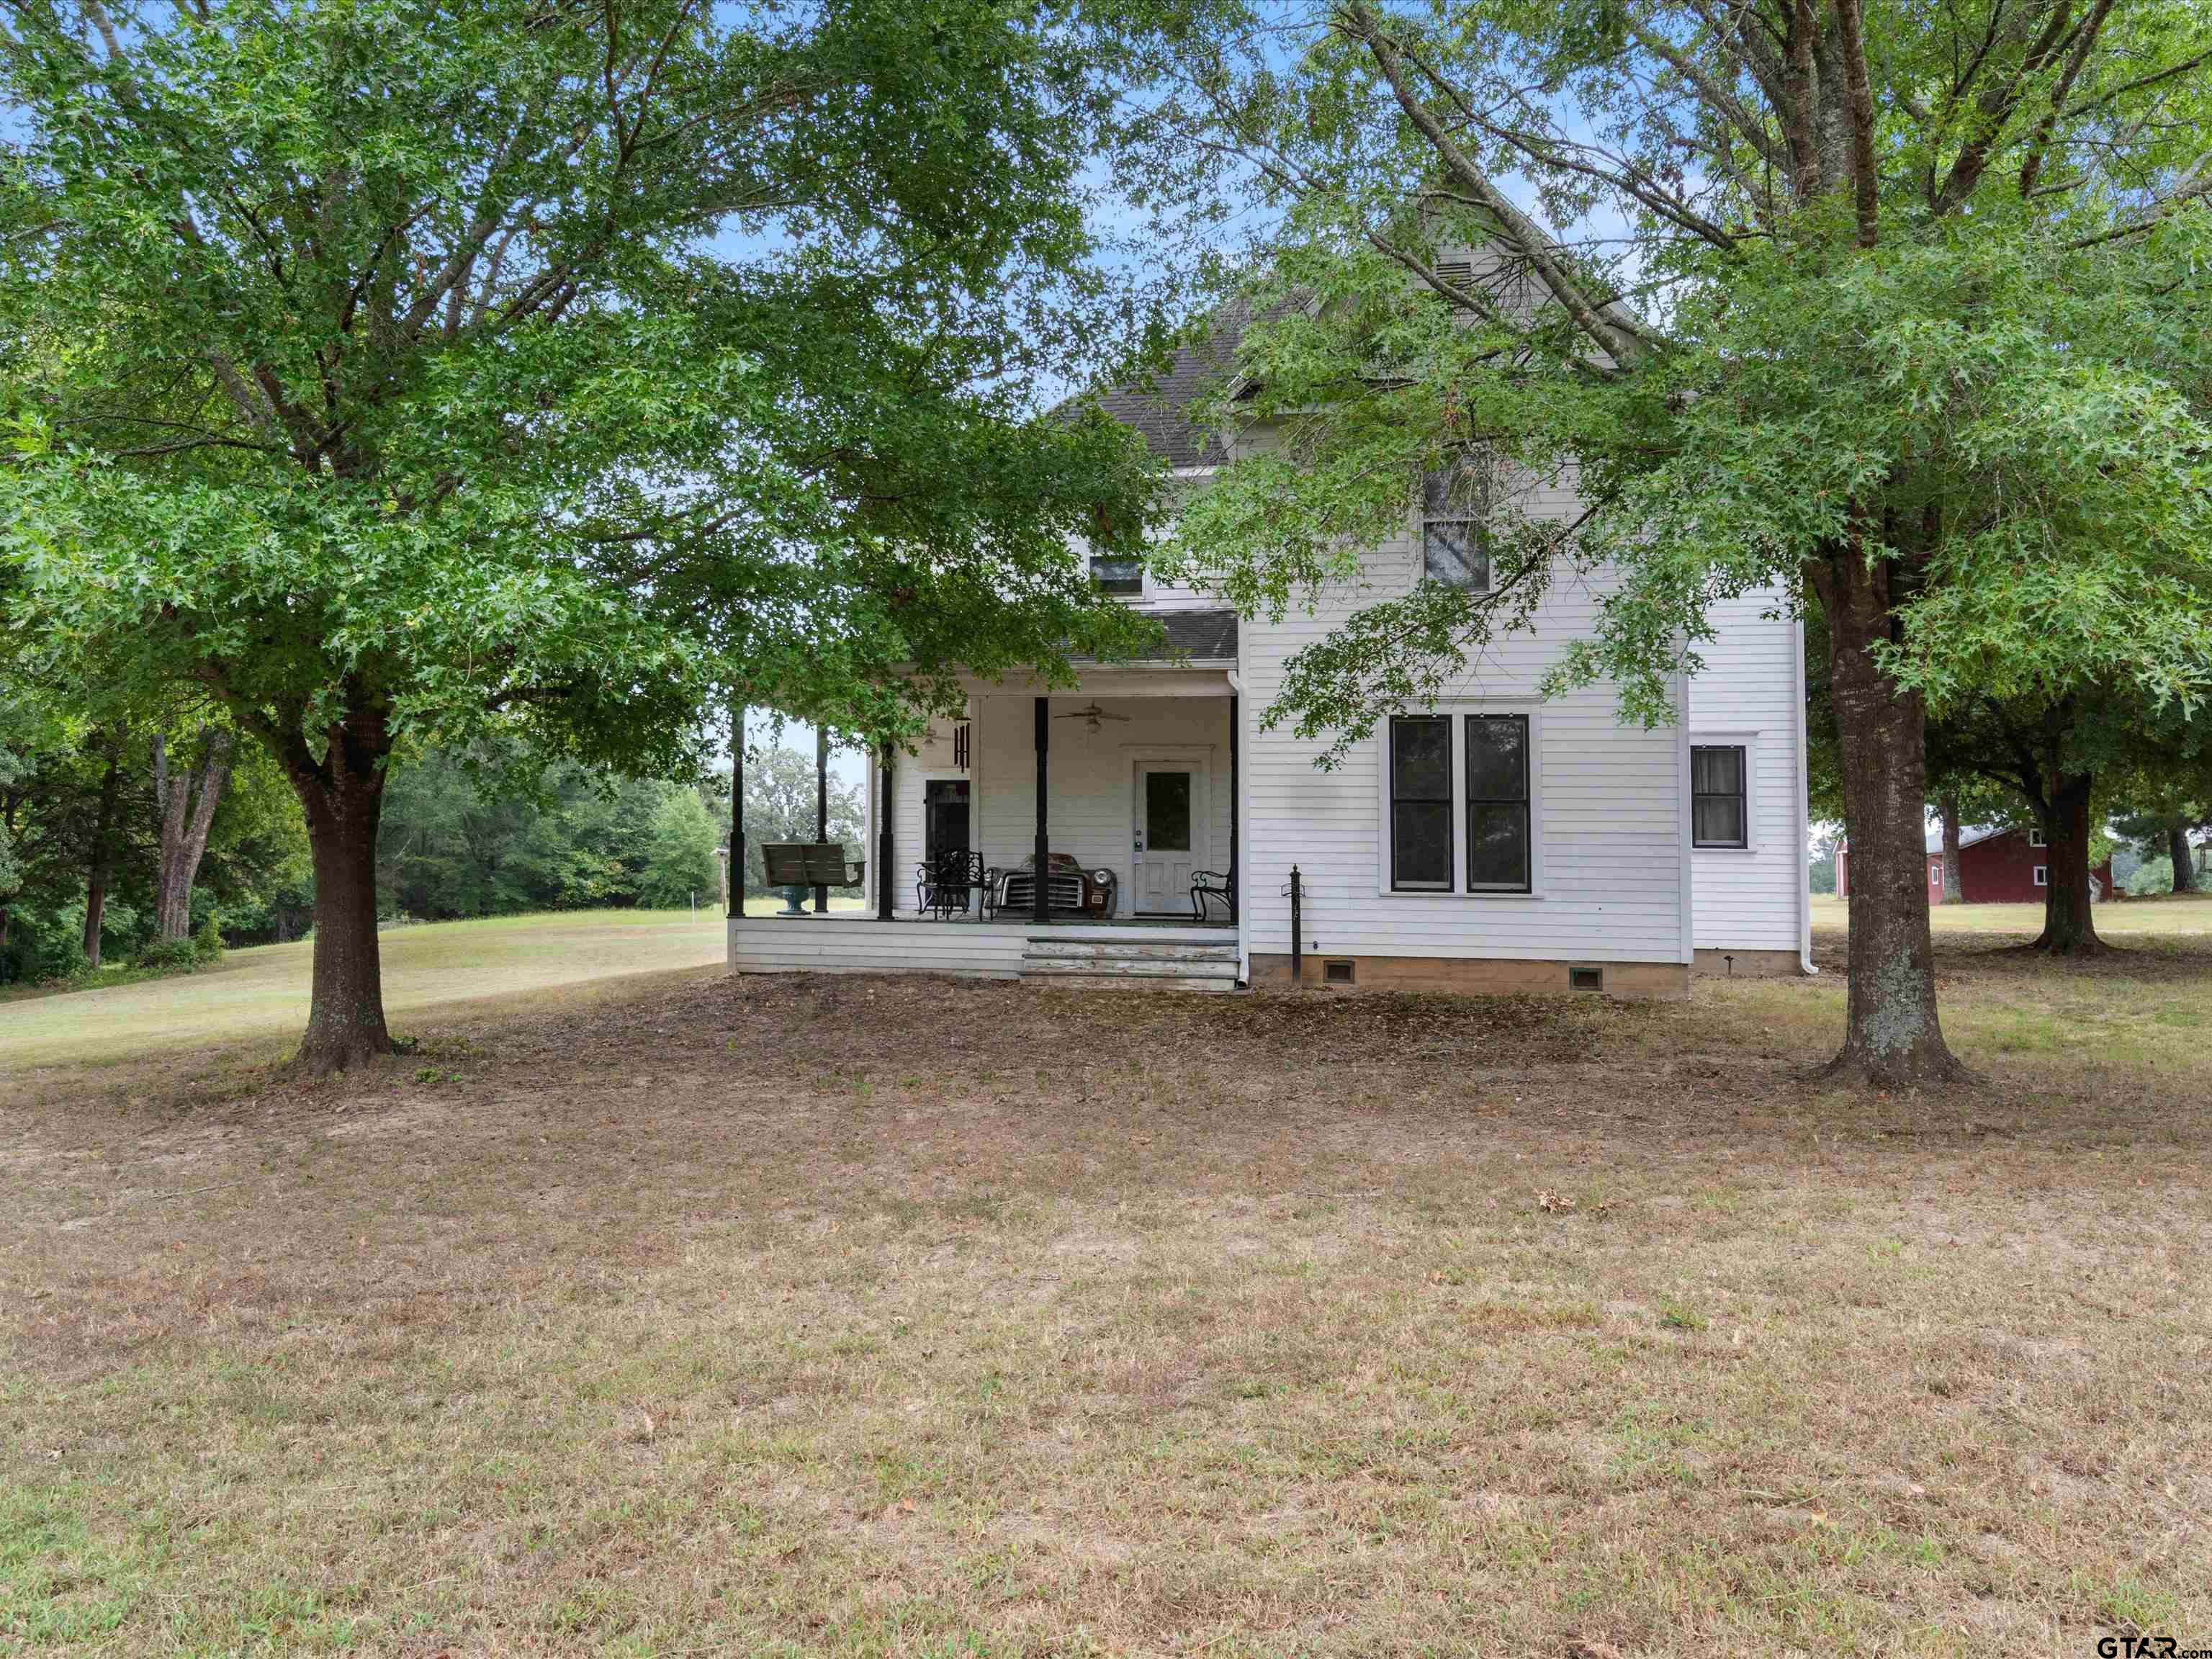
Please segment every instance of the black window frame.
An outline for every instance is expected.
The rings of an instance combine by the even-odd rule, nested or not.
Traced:
[[[1102,592],[1115,597],[1141,597],[1143,592],[1144,562],[1141,557],[1132,555],[1105,554],[1094,552],[1088,558],[1091,578]],[[1109,576],[1102,574],[1102,567],[1126,567],[1130,574]]]
[[[1455,867],[1457,832],[1453,722],[1449,714],[1392,715],[1389,726],[1389,750],[1386,757],[1391,891],[1449,894],[1454,890],[1450,872]],[[1401,879],[1399,870],[1398,812],[1401,804],[1443,806],[1447,813],[1445,877],[1442,882],[1408,882]],[[1397,739],[1401,727],[1414,725],[1444,727],[1445,776],[1441,796],[1411,796],[1400,794]]]
[[[1692,847],[1697,850],[1749,850],[1749,744],[1742,743],[1705,743],[1691,744]],[[1703,799],[1735,800],[1740,835],[1735,840],[1702,839],[1698,833],[1698,803]],[[1700,791],[1696,787],[1698,756],[1701,752],[1733,751],[1737,757],[1736,787],[1734,791]]]
[[[1526,713],[1487,714],[1471,711],[1463,716],[1458,757],[1462,765],[1464,805],[1460,825],[1462,844],[1460,864],[1465,891],[1470,894],[1529,893],[1534,891],[1534,839],[1533,830],[1532,722]],[[1521,823],[1522,872],[1519,882],[1476,881],[1473,870],[1476,840],[1473,828],[1477,806],[1490,809],[1503,806],[1518,806]],[[1469,750],[1475,732],[1485,726],[1516,725],[1519,731],[1519,794],[1477,796],[1474,793],[1475,770]]]
[[[1462,456],[1450,467],[1425,474],[1420,481],[1418,500],[1422,580],[1477,594],[1486,594],[1493,591],[1494,572],[1487,530],[1487,476],[1477,457]],[[1480,577],[1461,581],[1435,574],[1431,550],[1431,526],[1455,524],[1463,528],[1468,558],[1480,560]]]

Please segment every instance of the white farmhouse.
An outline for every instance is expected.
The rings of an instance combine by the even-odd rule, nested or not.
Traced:
[[[876,768],[869,799],[866,912],[730,920],[729,962],[735,971],[919,972],[1219,989],[1303,982],[1356,988],[1684,996],[1692,971],[1762,974],[1810,971],[1806,872],[1805,704],[1800,627],[1773,598],[1728,602],[1700,674],[1676,689],[1679,723],[1654,732],[1620,723],[1605,685],[1545,702],[1537,689],[1564,644],[1591,628],[1596,599],[1588,589],[1555,588],[1532,631],[1504,638],[1435,706],[1385,720],[1331,771],[1316,768],[1320,745],[1261,726],[1291,657],[1360,607],[1424,580],[1486,581],[1486,562],[1450,509],[1409,492],[1403,532],[1366,551],[1358,586],[1276,624],[1240,618],[1206,594],[1162,585],[1134,564],[1094,559],[1095,579],[1164,623],[1164,642],[1148,660],[1086,665],[1072,692],[1006,681],[970,684],[963,720],[939,722],[918,753]],[[1161,382],[1107,401],[1194,490],[1231,456],[1187,419],[1192,399],[1225,368],[1229,341],[1183,352]],[[1528,500],[1529,512],[1569,516],[1576,500],[1559,492]]]

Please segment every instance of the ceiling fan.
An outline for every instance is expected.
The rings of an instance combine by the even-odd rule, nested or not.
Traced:
[[[1084,708],[1055,715],[1054,720],[1083,720],[1086,721],[1086,732],[1094,734],[1101,731],[1101,722],[1105,720],[1127,721],[1130,716],[1105,711],[1095,701]]]

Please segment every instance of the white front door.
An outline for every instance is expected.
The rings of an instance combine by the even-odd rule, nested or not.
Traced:
[[[1187,914],[1189,908],[1189,890],[1194,871],[1206,867],[1206,830],[1198,770],[1188,763],[1146,762],[1137,764],[1133,830],[1133,910],[1141,914]]]

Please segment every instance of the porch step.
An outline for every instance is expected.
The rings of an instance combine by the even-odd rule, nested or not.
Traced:
[[[1024,961],[1064,960],[1089,962],[1131,960],[1152,961],[1226,962],[1233,966],[1237,957],[1234,945],[1065,939],[1034,936],[1026,940]]]
[[[1078,988],[1152,988],[1220,993],[1235,989],[1239,963],[1235,945],[1031,938],[1026,943],[1021,969],[1022,978]]]
[[[1021,977],[1026,981],[1067,988],[1139,992],[1162,990],[1176,990],[1203,994],[1233,994],[1238,988],[1233,976],[1214,978],[1125,975],[1094,973],[1038,975],[1025,970]]]

